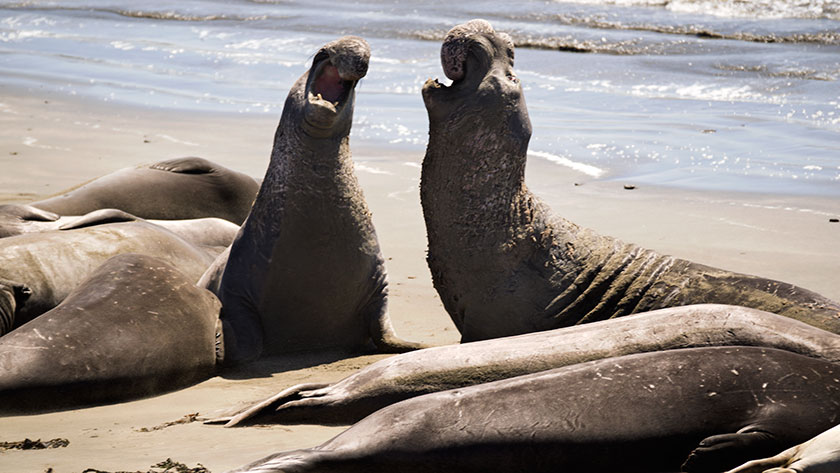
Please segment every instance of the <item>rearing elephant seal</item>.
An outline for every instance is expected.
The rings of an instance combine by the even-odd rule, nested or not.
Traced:
[[[428,236],[428,262],[436,289],[465,342],[555,328],[667,307],[700,303],[719,303],[745,306],[785,315],[835,333],[840,333],[840,304],[791,284],[726,271],[667,256],[601,235],[556,216],[528,190],[523,179],[531,127],[521,86],[513,70],[514,47],[510,38],[483,20],[474,20],[451,29],[443,44],[441,53],[444,72],[454,82],[448,88],[434,80],[427,81],[422,91],[429,118],[429,142],[422,168],[421,198]]]
[[[256,180],[245,174],[229,169],[205,159],[196,157],[185,157],[119,170],[52,197],[31,203],[36,208],[63,215],[81,215],[103,208],[115,208],[146,219],[188,219],[210,217],[219,217],[240,225],[247,216],[259,185]]]
[[[311,68],[293,86],[288,96],[276,133],[270,163],[252,210],[233,242],[221,280],[218,294],[223,304],[226,361],[245,361],[266,354],[318,349],[359,350],[374,344],[381,351],[403,351],[417,347],[395,338],[386,310],[387,284],[384,263],[368,209],[354,173],[349,146],[349,134],[353,113],[355,84],[367,73],[370,52],[367,43],[359,37],[344,37],[326,45],[315,55]]]

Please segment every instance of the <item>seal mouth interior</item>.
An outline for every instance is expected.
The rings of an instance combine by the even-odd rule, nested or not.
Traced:
[[[315,71],[314,78],[311,83],[309,97],[311,102],[322,101],[330,103],[336,108],[346,102],[348,95],[355,85],[355,81],[349,81],[341,78],[338,68],[333,65],[330,60],[324,60],[318,64]]]

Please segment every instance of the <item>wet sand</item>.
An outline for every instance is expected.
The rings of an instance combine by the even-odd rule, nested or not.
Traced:
[[[547,162],[530,159],[527,176],[530,188],[548,202],[558,214],[607,234],[669,254],[732,270],[783,280],[840,300],[840,224],[828,220],[840,217],[840,201],[820,197],[744,194],[717,194],[642,186],[626,191],[625,182],[593,179]],[[0,452],[0,472],[79,472],[89,467],[108,471],[143,471],[168,457],[191,466],[200,463],[215,473],[225,471],[278,451],[315,446],[341,432],[344,428],[306,425],[226,429],[194,422],[152,429],[195,413],[206,416],[228,407],[263,398],[295,383],[335,381],[384,356],[372,355],[343,359],[331,354],[302,354],[260,362],[243,370],[227,372],[188,389],[153,398],[119,404],[38,415],[0,418],[0,441],[67,438],[70,445],[56,449]],[[88,102],[69,97],[0,85],[0,202],[24,202],[49,195],[119,168],[194,154],[261,178],[267,164],[277,116],[197,113],[135,108],[112,103]],[[396,331],[405,338],[438,345],[458,342],[458,334],[438,300],[425,263],[425,235],[418,189],[422,151],[376,148],[351,140],[359,178],[371,209],[387,264],[391,286],[390,308]]]

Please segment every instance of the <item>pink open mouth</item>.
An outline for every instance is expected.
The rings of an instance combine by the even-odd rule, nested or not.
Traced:
[[[339,102],[343,97],[348,89],[346,87],[347,81],[340,78],[338,69],[330,63],[326,63],[320,68],[319,73],[312,86],[312,93],[316,95],[320,94],[323,99],[332,103]]]

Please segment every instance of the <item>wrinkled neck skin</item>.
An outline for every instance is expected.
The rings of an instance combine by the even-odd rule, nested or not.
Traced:
[[[472,48],[467,64],[467,76],[445,89],[429,81],[423,90],[430,121],[429,142],[422,169],[421,196],[432,252],[438,240],[447,239],[468,252],[472,246],[482,251],[495,247],[500,250],[525,235],[514,230],[530,228],[541,217],[532,196],[525,186],[524,177],[527,149],[531,134],[531,126],[521,88],[513,73],[512,61],[503,48],[482,37],[482,43]],[[487,70],[485,75],[471,69]]]
[[[275,211],[281,208],[286,212],[294,211],[299,202],[301,212],[312,213],[311,202],[333,202],[345,200],[359,191],[353,168],[349,146],[349,137],[355,95],[352,89],[336,115],[328,116],[321,107],[312,104],[308,98],[311,84],[310,75],[319,65],[315,64],[312,69],[298,80],[288,95],[275,137],[270,163],[263,183],[255,201],[252,212],[267,215],[277,214],[277,218],[248,219],[254,230],[255,241],[269,241],[269,235],[275,235],[280,231],[281,215]],[[270,252],[271,248],[266,246],[265,251]],[[313,200],[312,195],[321,196]]]

